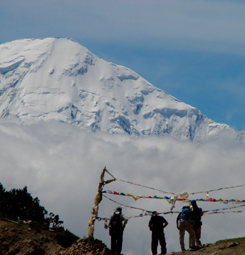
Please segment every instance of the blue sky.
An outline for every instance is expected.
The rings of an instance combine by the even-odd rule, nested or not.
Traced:
[[[199,109],[206,116],[217,122],[228,124],[237,130],[245,130],[245,28],[245,2],[236,0],[211,1],[193,0],[178,1],[174,0],[130,0],[94,0],[90,1],[80,0],[44,0],[40,1],[34,0],[0,0],[0,43],[25,38],[35,38],[55,36],[72,38],[100,57],[107,60],[130,68],[139,74],[155,86],[160,88],[182,101]]]

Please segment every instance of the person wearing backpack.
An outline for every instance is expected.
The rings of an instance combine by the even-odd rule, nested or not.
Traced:
[[[189,206],[184,206],[183,205],[182,210],[179,214],[176,220],[177,229],[179,230],[179,236],[180,246],[182,251],[185,251],[185,246],[184,239],[185,231],[187,231],[188,232],[190,236],[190,240],[189,247],[192,251],[193,250],[196,248],[195,243],[195,232],[193,228],[192,227],[193,221],[193,217],[192,212]]]
[[[119,206],[111,216],[109,222],[109,234],[111,237],[111,251],[113,255],[119,255],[121,254],[123,239],[123,232],[128,220],[122,214],[122,208],[120,207]]]
[[[203,212],[201,207],[200,209],[197,205],[195,200],[193,200],[192,199],[191,204],[193,208],[193,222],[194,220],[193,228],[195,232],[195,244],[198,246],[202,246],[202,244],[200,240],[201,236],[201,228],[202,224],[201,217],[203,216]],[[189,241],[190,243],[190,238]]]
[[[159,215],[155,210],[152,214],[152,216],[149,222],[149,228],[152,232],[151,250],[153,255],[157,255],[157,251],[158,241],[160,242],[161,248],[161,254],[163,255],[167,253],[165,236],[164,233],[164,229],[168,224],[168,223],[164,217],[160,216]]]

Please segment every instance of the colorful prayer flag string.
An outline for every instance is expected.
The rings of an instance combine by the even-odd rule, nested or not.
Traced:
[[[112,199],[111,199],[103,194],[103,198],[104,197],[113,202],[121,206],[133,209],[140,210],[143,212],[138,216],[132,216],[126,218],[130,219],[129,218],[141,217],[149,215],[151,215],[153,211],[148,210],[141,208],[131,206],[120,203]],[[177,211],[168,211],[166,212],[159,212],[159,214],[165,214],[176,213],[180,213]]]
[[[112,195],[125,196],[132,197],[136,201],[139,199],[143,198],[150,199],[162,199],[166,200],[170,203],[172,203],[174,199],[174,198],[166,196],[160,197],[162,196],[155,196],[157,195],[151,196],[135,195],[126,193],[113,191],[109,190],[103,190],[102,193],[107,193]],[[219,202],[227,204],[230,203],[235,204],[233,203],[240,204],[245,204],[245,200],[231,199],[223,199],[219,198],[219,199],[212,198],[208,198],[204,199],[202,198],[198,198],[196,199],[192,199],[194,200],[202,202]],[[191,200],[180,198],[176,198],[176,202],[177,201],[187,202]]]
[[[115,179],[122,182],[128,183],[133,185],[142,187],[154,190],[164,193],[168,194],[177,195],[175,193],[171,192],[169,192],[158,189],[144,185],[138,184],[132,182],[119,179]]]
[[[244,187],[245,185],[245,184],[243,185],[239,185],[227,187],[222,187],[217,189],[213,189],[205,191],[190,192],[189,194],[191,195],[203,193],[209,194],[209,192],[220,191],[222,190],[235,188]],[[148,186],[134,183],[129,181],[119,179],[115,179],[122,182],[128,183],[133,185],[142,187],[154,190],[167,194],[177,195],[176,194],[178,193],[176,193],[165,191],[158,189]]]
[[[236,188],[240,187],[244,187],[245,185],[239,185],[235,186],[225,187],[222,188],[214,189],[206,191],[201,191],[189,193],[192,195],[202,193],[207,193],[217,191],[228,189]]]
[[[116,203],[121,206],[127,207],[133,209],[135,209],[147,212],[151,213],[151,211],[148,211],[144,209],[136,207],[130,206],[120,203],[119,203],[116,201],[112,199],[111,199],[105,195],[103,193],[103,197],[104,197],[113,202]]]
[[[231,210],[243,207],[245,207],[245,205],[238,205],[240,206],[236,206],[225,208],[216,209],[210,210],[206,210],[202,212],[206,215],[225,213],[240,213],[245,212],[245,211],[228,211],[226,210]],[[103,194],[103,198],[104,197],[113,202],[121,206],[127,207],[132,209],[141,210],[142,212],[142,213],[136,216],[130,216],[126,218],[128,219],[140,217],[152,215],[150,214],[154,211],[152,211],[141,208],[130,206],[120,203],[114,200],[109,198]],[[179,211],[167,211],[165,212],[159,212],[159,214],[165,214],[163,215],[169,214],[173,214],[173,213],[177,214],[181,212]],[[97,217],[98,220],[108,220],[108,218],[105,218]]]

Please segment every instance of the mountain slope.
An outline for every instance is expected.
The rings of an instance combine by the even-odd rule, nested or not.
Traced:
[[[97,57],[84,47],[69,39],[61,38],[47,38],[43,39],[27,39],[14,41],[0,45],[0,114],[2,118],[18,117],[23,123],[27,124],[43,120],[54,120],[76,125],[89,130],[116,133],[125,133],[136,136],[145,135],[164,135],[168,134],[178,139],[187,139],[199,141],[217,135],[225,129],[231,130],[228,125],[216,123],[206,117],[197,109],[180,101],[152,85],[140,76],[128,68],[110,63]]]
[[[12,222],[7,220],[0,219],[1,242],[0,245],[0,255],[12,254],[25,255],[45,255],[54,254],[59,251],[64,249],[57,241],[54,233],[46,231],[39,231],[31,229],[26,225],[22,225],[16,222]]]
[[[231,255],[244,254],[245,246],[245,237],[240,237],[242,238],[237,238],[222,240],[216,242],[212,244],[207,244],[203,245],[203,247],[195,251],[191,251],[189,250],[182,252],[172,252],[168,254],[170,255],[179,255],[183,254],[187,255],[202,254],[208,254],[212,255],[216,254],[216,255],[220,254],[225,255]]]

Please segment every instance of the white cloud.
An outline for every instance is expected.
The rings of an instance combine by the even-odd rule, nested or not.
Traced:
[[[89,219],[94,197],[97,191],[100,174],[104,166],[117,178],[153,187],[159,189],[178,193],[184,191],[192,192],[228,186],[245,184],[244,167],[245,160],[244,156],[245,148],[243,144],[239,144],[228,139],[214,141],[198,146],[188,142],[180,142],[167,138],[148,137],[135,139],[124,135],[115,135],[96,133],[88,133],[65,124],[51,123],[40,123],[30,126],[21,126],[17,123],[1,120],[0,127],[0,152],[1,168],[0,173],[2,185],[8,189],[28,187],[28,191],[34,196],[38,196],[43,206],[49,211],[59,214],[61,219],[65,221],[65,227],[81,237],[87,235],[87,223]],[[243,235],[240,224],[244,220],[245,214],[209,215],[203,217],[203,226],[202,239],[203,243],[212,242],[221,239]],[[150,233],[148,226],[149,217],[130,219],[125,230],[123,252],[128,255],[141,254],[150,254]],[[120,197],[107,195],[112,199],[124,204],[143,208],[147,210],[169,211],[170,205],[165,200],[142,199],[135,202],[131,197]],[[108,189],[138,195],[164,195],[156,191],[149,190],[122,182],[117,181],[104,187]],[[175,222],[177,214],[164,216],[170,223],[166,230],[167,247],[169,251],[180,250]],[[243,199],[243,188],[209,193],[214,198]],[[100,205],[99,216],[108,218],[117,205],[104,198]],[[102,222],[96,222],[95,237],[101,240],[110,246],[108,231],[104,230]],[[204,210],[227,207],[226,205],[214,203],[198,202]],[[125,208],[123,210],[126,216],[139,215],[141,211]],[[178,202],[175,209],[179,211],[183,203]],[[205,198],[205,194],[198,194],[195,198]]]

